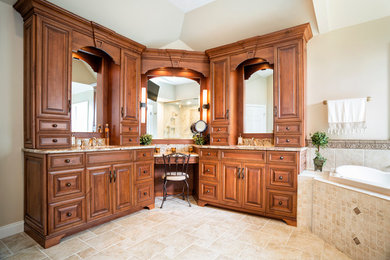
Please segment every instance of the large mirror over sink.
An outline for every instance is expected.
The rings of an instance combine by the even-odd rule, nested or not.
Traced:
[[[246,134],[269,133],[273,133],[273,69],[267,62],[262,64],[257,64],[244,67],[243,103],[243,132]]]
[[[191,139],[193,135],[191,131],[191,125],[200,120],[200,86],[197,81],[183,77],[178,77],[164,76],[162,77],[155,77],[148,80],[147,95],[147,114],[146,131],[153,136],[154,139]]]

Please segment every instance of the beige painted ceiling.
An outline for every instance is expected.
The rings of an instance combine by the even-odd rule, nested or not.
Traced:
[[[322,33],[384,17],[390,16],[390,0],[252,0],[110,0],[48,0],[53,3],[85,18],[94,21],[146,46],[156,48],[174,48],[200,51],[254,36],[268,33],[308,22],[310,23],[314,34]],[[0,0],[13,5],[16,0]]]

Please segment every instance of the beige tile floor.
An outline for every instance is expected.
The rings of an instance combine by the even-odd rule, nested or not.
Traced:
[[[66,238],[58,245],[44,250],[23,232],[0,240],[0,259],[26,259],[30,260],[39,259],[197,259],[201,260],[210,259],[318,259],[324,260],[349,259],[345,255],[310,232],[286,225],[282,222],[261,217],[210,207],[198,207],[192,199],[192,208],[183,200],[175,198],[169,198],[166,202],[163,209],[158,208],[162,199],[156,198],[156,210],[144,210],[85,231]]]

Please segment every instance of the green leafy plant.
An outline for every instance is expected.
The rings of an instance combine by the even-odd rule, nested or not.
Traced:
[[[140,144],[143,145],[150,145],[152,142],[152,135],[149,134],[145,134],[141,136],[140,139]]]
[[[205,144],[205,139],[202,135],[198,134],[197,134],[193,136],[193,139],[196,145],[201,145]]]
[[[325,132],[315,132],[315,133],[311,135],[312,144],[316,147],[315,157],[314,160],[315,170],[320,169],[318,170],[322,171],[322,167],[326,161],[327,159],[323,156],[320,153],[320,148],[326,148],[328,145],[328,140],[329,138]]]

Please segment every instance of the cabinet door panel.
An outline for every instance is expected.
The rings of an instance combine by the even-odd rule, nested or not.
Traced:
[[[102,167],[87,168],[87,179],[88,185],[87,192],[88,196],[90,196],[88,208],[88,219],[95,219],[103,217],[112,214],[111,191],[111,185],[110,181],[111,171],[111,166],[104,166]]]
[[[140,66],[140,58],[136,55],[129,51],[124,50],[122,53],[122,74],[121,78],[122,90],[122,119],[131,122],[138,122],[139,106],[139,84],[140,80],[139,76]]]
[[[240,196],[240,186],[239,171],[241,168],[241,163],[231,163],[226,162],[222,164],[222,199],[224,203],[232,205],[239,206],[241,205]]]
[[[114,175],[113,180],[114,182],[115,206],[114,208],[115,212],[127,210],[131,208],[132,204],[132,164],[121,164],[119,165],[113,165],[113,173]]]
[[[58,24],[46,19],[42,19],[42,58],[41,56],[42,67],[41,90],[38,83],[38,101],[40,104],[39,116],[54,116],[58,117],[69,118],[70,101],[71,57],[71,51],[70,47],[71,41],[70,30],[62,25]]]
[[[222,58],[224,59],[216,60],[211,62],[212,92],[212,123],[227,123],[228,117],[228,104],[229,106],[228,97],[228,85],[229,69],[228,58]]]
[[[300,85],[300,74],[299,70],[300,66],[299,49],[299,42],[293,42],[275,47],[275,56],[277,60],[276,64],[275,83],[275,104],[277,107],[277,112],[276,121],[287,119],[300,119],[300,107],[303,100]]]
[[[244,164],[244,174],[243,178],[244,182],[243,197],[243,207],[246,208],[259,210],[264,211],[265,209],[265,165],[249,164]]]

